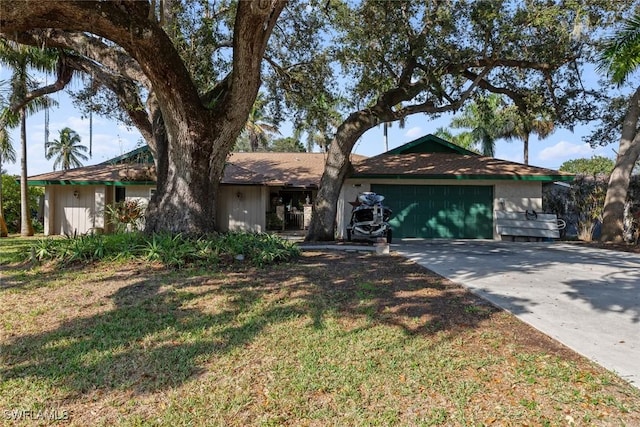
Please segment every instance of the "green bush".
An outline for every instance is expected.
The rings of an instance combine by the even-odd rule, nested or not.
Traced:
[[[20,185],[16,176],[2,175],[2,190],[3,212],[9,233],[16,233],[20,231],[20,218],[21,212],[20,189]],[[45,195],[42,187],[28,187],[30,211],[31,209],[32,218],[36,218],[39,205],[39,198]],[[34,220],[34,229],[38,232],[42,232],[38,224]]]
[[[111,261],[120,260],[141,259],[150,262],[159,262],[168,267],[179,268],[190,266],[201,266],[214,267],[244,260],[251,265],[259,267],[290,260],[298,256],[300,251],[297,245],[270,234],[233,232],[203,237],[191,237],[180,234],[174,235],[168,233],[147,235],[140,233],[119,233],[108,235],[97,234],[63,238],[46,238],[37,240],[34,244],[24,250],[23,255],[25,259],[32,257],[39,261],[56,261],[64,264],[102,260]]]
[[[137,231],[141,229],[146,207],[145,203],[136,199],[116,203],[113,205],[109,205],[105,208],[109,218],[108,222],[114,226],[117,233],[120,233],[128,231]]]

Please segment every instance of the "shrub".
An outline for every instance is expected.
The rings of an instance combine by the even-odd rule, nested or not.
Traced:
[[[21,212],[20,189],[20,185],[18,181],[18,177],[6,175],[1,175],[2,183],[3,213],[7,228],[9,233],[16,233],[20,231],[20,218]],[[44,190],[40,187],[29,187],[28,189],[30,210],[31,208],[32,218],[37,218],[37,214],[39,205],[39,198],[44,195]],[[34,227],[39,233],[40,230],[34,220]]]
[[[117,233],[121,233],[127,231],[137,231],[141,229],[146,207],[145,203],[137,199],[133,199],[117,203],[113,205],[108,205],[105,209],[109,218],[108,222],[114,226]]]
[[[24,251],[23,258],[32,257],[39,261],[53,260],[64,264],[84,261],[141,259],[150,262],[159,262],[170,268],[181,268],[189,266],[200,266],[213,267],[234,262],[239,259],[244,259],[251,265],[260,267],[275,263],[288,261],[298,256],[300,252],[298,247],[293,243],[286,241],[275,235],[256,233],[233,232],[199,237],[191,237],[180,234],[173,235],[168,233],[147,235],[140,233],[119,233],[108,235],[94,234],[60,239],[48,238],[40,239]]]
[[[601,223],[603,214],[604,204],[607,188],[607,181],[606,177],[593,177],[582,175],[578,175],[573,183],[570,195],[570,205],[576,218],[578,235],[581,240],[590,241],[595,237],[594,232],[597,226]]]

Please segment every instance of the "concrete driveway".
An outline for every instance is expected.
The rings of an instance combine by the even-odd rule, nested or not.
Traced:
[[[403,239],[392,245],[392,250],[455,282],[465,286],[473,292],[517,316],[525,322],[619,375],[635,386],[640,388],[640,255],[588,248],[564,243],[482,241],[450,241]]]

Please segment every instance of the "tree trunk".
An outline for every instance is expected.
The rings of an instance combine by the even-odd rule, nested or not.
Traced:
[[[259,90],[262,59],[270,33],[286,2],[280,1],[272,4],[265,2],[239,2],[234,28],[233,65],[232,73],[218,86],[219,94],[213,108],[186,99],[162,83],[164,78],[151,74],[151,81],[160,80],[159,84],[154,86],[163,126],[160,130],[155,127],[158,121],[154,120],[154,140],[156,146],[152,148],[155,156],[157,177],[157,191],[148,206],[145,232],[169,231],[173,233],[204,234],[216,231],[216,205],[219,186],[228,155],[244,127]]]
[[[157,179],[157,189],[148,207],[145,231],[149,233],[163,231],[174,233],[199,234],[210,233],[216,230],[215,208],[219,182],[225,164],[213,161],[214,146],[224,145],[223,135],[214,137],[207,132],[200,135],[186,131],[173,135],[169,135],[168,139],[156,139],[155,156]],[[179,138],[180,144],[171,143],[172,138]]]
[[[51,1],[34,3],[10,2],[3,6],[3,32],[22,32],[34,29],[49,29],[59,21],[51,22],[51,17],[64,16],[64,29],[91,32],[105,37],[121,47],[139,66],[145,77],[145,86],[158,108],[159,115],[149,111],[148,117],[153,118],[150,131],[153,135],[151,147],[156,161],[157,191],[149,204],[146,230],[204,234],[215,231],[215,209],[218,186],[228,154],[246,121],[260,86],[261,65],[268,40],[279,16],[286,4],[286,0],[238,1],[233,28],[232,71],[207,97],[199,92],[178,51],[165,31],[154,19],[149,19],[149,5],[145,2],[76,2]]]
[[[19,113],[20,117],[21,149],[21,178],[20,182],[21,186],[21,237],[33,236],[34,234],[29,203],[29,198],[27,180],[27,148],[26,125],[26,114],[23,108]]]
[[[365,132],[377,124],[377,118],[371,111],[367,110],[351,114],[339,127],[329,147],[328,154],[318,193],[314,202],[312,218],[305,241],[331,241],[335,239],[335,224],[337,209],[337,202],[343,182],[348,171],[349,157],[356,142]]]
[[[525,165],[529,165],[529,133],[525,133],[524,137],[523,138],[523,160]]]
[[[604,242],[623,242],[624,222],[624,208],[627,196],[632,171],[640,155],[640,135],[636,131],[640,114],[640,86],[633,95],[624,120],[616,163],[610,176],[604,205],[602,229],[600,240]]]

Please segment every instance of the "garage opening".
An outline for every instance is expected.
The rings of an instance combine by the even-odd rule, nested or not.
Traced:
[[[371,191],[381,194],[385,196],[385,204],[393,210],[392,223],[394,237],[403,238],[436,238],[459,239],[493,239],[493,186],[416,185],[371,184]]]

